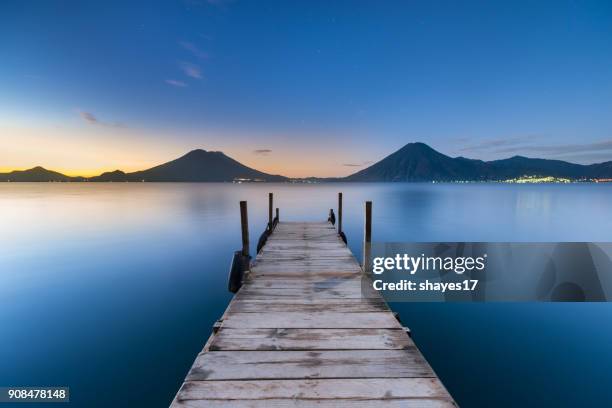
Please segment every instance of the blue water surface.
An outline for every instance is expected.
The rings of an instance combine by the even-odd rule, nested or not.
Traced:
[[[267,221],[267,192],[273,192],[283,220],[324,220],[336,201],[336,192],[344,192],[344,226],[352,252],[360,259],[363,228],[363,201],[373,200],[373,240],[377,241],[612,241],[612,185],[400,184],[299,184],[7,183],[0,185],[0,381],[0,386],[71,386],[71,403],[57,406],[88,407],[167,406],[231,298],[226,279],[232,252],[240,247],[239,200],[248,200],[252,247]],[[593,407],[612,406],[612,324],[612,307],[608,304],[466,304],[400,303],[391,305],[412,332],[414,340],[456,400],[463,407],[514,407],[518,406]]]

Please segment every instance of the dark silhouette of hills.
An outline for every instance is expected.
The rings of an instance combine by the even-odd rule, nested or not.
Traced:
[[[612,178],[612,161],[589,165],[581,165],[558,160],[539,159],[516,156],[504,160],[486,161],[457,157],[453,158],[443,154],[422,143],[409,143],[397,151],[365,169],[343,178],[318,178],[312,177],[292,180],[302,182],[335,182],[340,181],[385,182],[460,181],[495,181],[527,176],[549,176],[566,178],[574,180],[600,178]],[[67,176],[57,172],[38,167],[27,170],[0,174],[0,181],[29,182],[57,182],[80,181],[103,182],[231,182],[236,180],[278,182],[293,181],[287,177],[265,173],[246,166],[220,152],[196,149],[177,159],[146,170],[129,173],[117,170],[88,178]]]
[[[56,182],[79,181],[84,181],[84,177],[73,177],[67,176],[58,172],[52,171],[39,166],[27,170],[19,171],[14,171],[7,173],[0,173],[0,181],[7,182],[7,181],[16,182]]]
[[[483,161],[461,158],[454,159],[436,151],[424,143],[410,143],[380,161],[365,169],[346,177],[346,181],[418,181],[441,180],[459,180],[469,174],[471,178],[478,177],[483,168]]]
[[[229,182],[239,179],[254,181],[286,181],[290,179],[277,175],[272,175],[250,168],[227,156],[221,152],[196,149],[181,157],[166,163],[146,170],[129,173],[125,173],[119,170],[112,172],[103,173],[102,175],[90,178],[89,181],[136,181],[159,182]]]
[[[389,182],[396,181],[412,182],[427,181],[487,181],[504,180],[525,176],[549,176],[567,178],[576,180],[586,178],[612,178],[612,161],[593,165],[581,165],[558,160],[535,159],[519,156],[501,160],[489,161],[476,160],[459,157],[453,158],[440,153],[423,143],[410,143],[369,167],[346,177],[344,181],[365,181],[378,182],[385,181]]]
[[[129,181],[128,175],[124,172],[120,170],[116,170],[109,172],[105,172],[98,176],[90,177],[90,181],[104,182],[123,181]]]

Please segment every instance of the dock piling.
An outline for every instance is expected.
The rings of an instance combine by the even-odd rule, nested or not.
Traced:
[[[247,201],[240,201],[241,230],[242,238],[242,255],[245,257],[249,257],[249,239],[248,222]]]
[[[269,224],[270,229],[272,229],[273,221],[273,193],[269,193],[269,221],[268,226]]]
[[[340,192],[338,194],[338,234],[341,234],[342,232],[342,202],[343,194],[344,193]]]
[[[366,273],[369,267],[369,263],[371,252],[372,221],[372,201],[366,201],[365,204],[364,236],[363,251],[363,260],[362,267]]]
[[[344,243],[345,244],[347,244],[347,239],[345,234],[342,229],[342,216],[343,212],[342,207],[342,203],[343,193],[339,191],[338,196],[338,234]]]
[[[228,280],[228,290],[233,293],[236,293],[242,285],[245,271],[249,270],[250,266],[249,243],[248,221],[247,202],[245,201],[240,201],[241,232],[242,238],[242,249],[234,252],[234,255],[231,262]]]

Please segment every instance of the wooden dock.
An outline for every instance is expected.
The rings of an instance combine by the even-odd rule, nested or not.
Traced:
[[[250,266],[250,271],[191,368],[171,405],[172,408],[226,407],[394,407],[456,407],[454,401],[382,298],[363,298],[361,292],[362,269],[331,223],[280,222]]]

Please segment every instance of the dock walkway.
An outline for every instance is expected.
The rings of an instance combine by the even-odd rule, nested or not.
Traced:
[[[383,299],[366,299],[361,296],[361,267],[330,223],[280,222],[254,261],[244,283],[229,305],[214,332],[195,361],[172,404],[171,408],[236,407],[321,407],[424,407],[455,407],[453,400]]]

